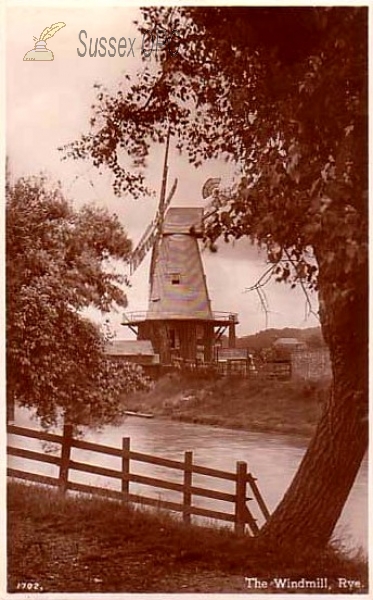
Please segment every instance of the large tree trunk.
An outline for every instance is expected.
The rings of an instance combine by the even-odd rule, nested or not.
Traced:
[[[328,543],[345,504],[367,448],[368,438],[368,286],[366,260],[359,271],[346,275],[343,271],[343,261],[331,265],[324,248],[318,255],[319,268],[320,314],[324,336],[330,349],[333,372],[333,382],[331,394],[315,433],[296,475],[283,499],[258,536],[276,546],[323,547]],[[340,279],[341,272],[344,278]]]

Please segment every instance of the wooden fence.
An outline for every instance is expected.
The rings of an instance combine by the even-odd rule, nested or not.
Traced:
[[[190,523],[193,515],[234,523],[235,533],[244,534],[247,525],[251,535],[257,535],[259,528],[257,522],[247,505],[247,501],[255,501],[265,521],[269,518],[269,511],[259,491],[255,478],[249,473],[245,462],[236,462],[236,473],[197,465],[193,461],[193,453],[189,451],[185,452],[183,461],[173,460],[134,451],[130,449],[130,438],[122,438],[122,449],[97,444],[73,438],[71,425],[65,425],[62,436],[16,426],[8,425],[8,434],[60,444],[62,450],[58,456],[17,447],[7,446],[8,455],[59,466],[58,478],[8,467],[7,472],[8,477],[24,479],[29,481],[58,487],[63,495],[69,490],[83,493],[96,494],[125,502],[136,503],[182,513],[184,523]],[[121,470],[71,460],[71,448],[76,448],[121,458]],[[141,462],[183,472],[183,483],[178,483],[138,474],[132,472],[132,462]],[[144,485],[179,492],[182,499],[179,503],[148,497],[131,493],[130,488],[131,481]],[[89,485],[69,480],[69,475],[72,470],[99,475],[118,480],[122,483],[118,490]],[[210,478],[216,478],[234,482],[235,493],[229,493],[212,489],[208,489],[193,485],[193,474],[205,475]],[[225,501],[234,505],[234,513],[230,513],[193,506],[192,500],[196,496]],[[252,496],[247,497],[247,489]]]

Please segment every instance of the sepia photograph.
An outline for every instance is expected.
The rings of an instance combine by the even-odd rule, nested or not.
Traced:
[[[137,595],[261,595],[369,596],[368,439],[369,428],[368,63],[368,4],[344,3],[203,3],[75,2],[37,3],[13,0],[4,7],[4,136],[5,334],[6,382],[4,393],[4,512],[6,516],[5,569],[0,598],[113,598]]]

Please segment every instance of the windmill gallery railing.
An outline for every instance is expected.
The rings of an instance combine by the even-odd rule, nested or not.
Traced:
[[[205,312],[201,313],[201,320],[209,320],[218,322],[231,323],[238,324],[238,314],[229,312],[217,311],[213,311],[211,314],[211,319],[206,319]],[[123,324],[129,323],[133,323],[142,322],[149,318],[149,311],[137,311],[131,312],[123,313]],[[173,313],[162,311],[162,312],[153,313],[152,318],[156,318],[157,320],[168,319],[173,319]],[[192,319],[195,319],[196,312],[194,311]],[[184,320],[188,318],[187,316],[183,316]]]
[[[243,534],[247,531],[252,535],[256,535],[259,530],[257,520],[247,505],[248,501],[254,502],[260,519],[266,521],[269,517],[269,511],[260,493],[255,478],[248,470],[245,462],[236,462],[236,472],[230,472],[194,464],[192,451],[185,452],[183,461],[174,460],[137,452],[130,449],[130,438],[123,438],[121,449],[73,438],[72,426],[65,425],[62,436],[9,424],[7,433],[13,436],[60,445],[59,455],[8,445],[7,450],[8,457],[16,457],[30,461],[54,465],[57,472],[54,476],[27,471],[22,460],[22,469],[8,466],[7,475],[12,478],[17,478],[40,484],[55,486],[64,494],[69,490],[77,492],[103,496],[127,503],[134,503],[182,513],[184,523],[191,523],[191,515],[233,523],[236,534]],[[181,472],[181,482],[151,477],[133,471],[133,463],[141,463],[164,468],[173,472]],[[120,461],[118,469],[85,462],[72,458],[72,449],[79,449]],[[141,495],[132,491],[131,487],[133,483],[179,493],[180,501],[174,501]],[[111,489],[107,487],[74,481],[73,472],[82,472],[105,477],[107,481],[114,479],[119,485],[119,489]],[[195,483],[195,475],[214,479],[229,481],[234,488],[233,493],[201,487]],[[197,506],[192,502],[196,498],[204,498],[217,500],[234,506],[234,512],[228,512]],[[249,489],[250,497],[246,496]]]

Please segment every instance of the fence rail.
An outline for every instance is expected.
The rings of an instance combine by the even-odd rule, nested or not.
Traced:
[[[8,434],[59,444],[61,448],[60,455],[56,456],[32,450],[11,446],[7,447],[7,455],[59,466],[59,475],[55,477],[29,472],[25,470],[8,467],[7,476],[57,487],[64,495],[68,490],[103,496],[129,503],[139,503],[146,506],[151,506],[182,513],[184,523],[190,523],[192,515],[205,517],[234,523],[235,533],[244,534],[247,526],[251,535],[256,535],[260,528],[246,502],[254,500],[265,521],[269,518],[269,511],[260,493],[255,477],[247,471],[247,464],[241,461],[236,463],[236,473],[194,464],[192,451],[185,452],[183,461],[173,460],[134,451],[130,449],[130,438],[122,438],[122,448],[116,448],[73,438],[72,426],[65,424],[62,436],[12,425],[8,425]],[[117,469],[90,464],[71,459],[71,448],[76,448],[121,458],[121,469]],[[183,481],[179,483],[135,473],[131,469],[133,462],[140,462],[180,471],[183,475]],[[121,481],[121,489],[117,490],[75,482],[69,479],[71,471],[78,471],[102,476]],[[181,495],[181,502],[158,499],[131,493],[130,482],[176,492]],[[193,474],[230,481],[235,483],[235,493],[230,493],[214,489],[210,489],[193,484]],[[193,497],[201,497],[224,501],[234,505],[234,513],[193,506]]]

